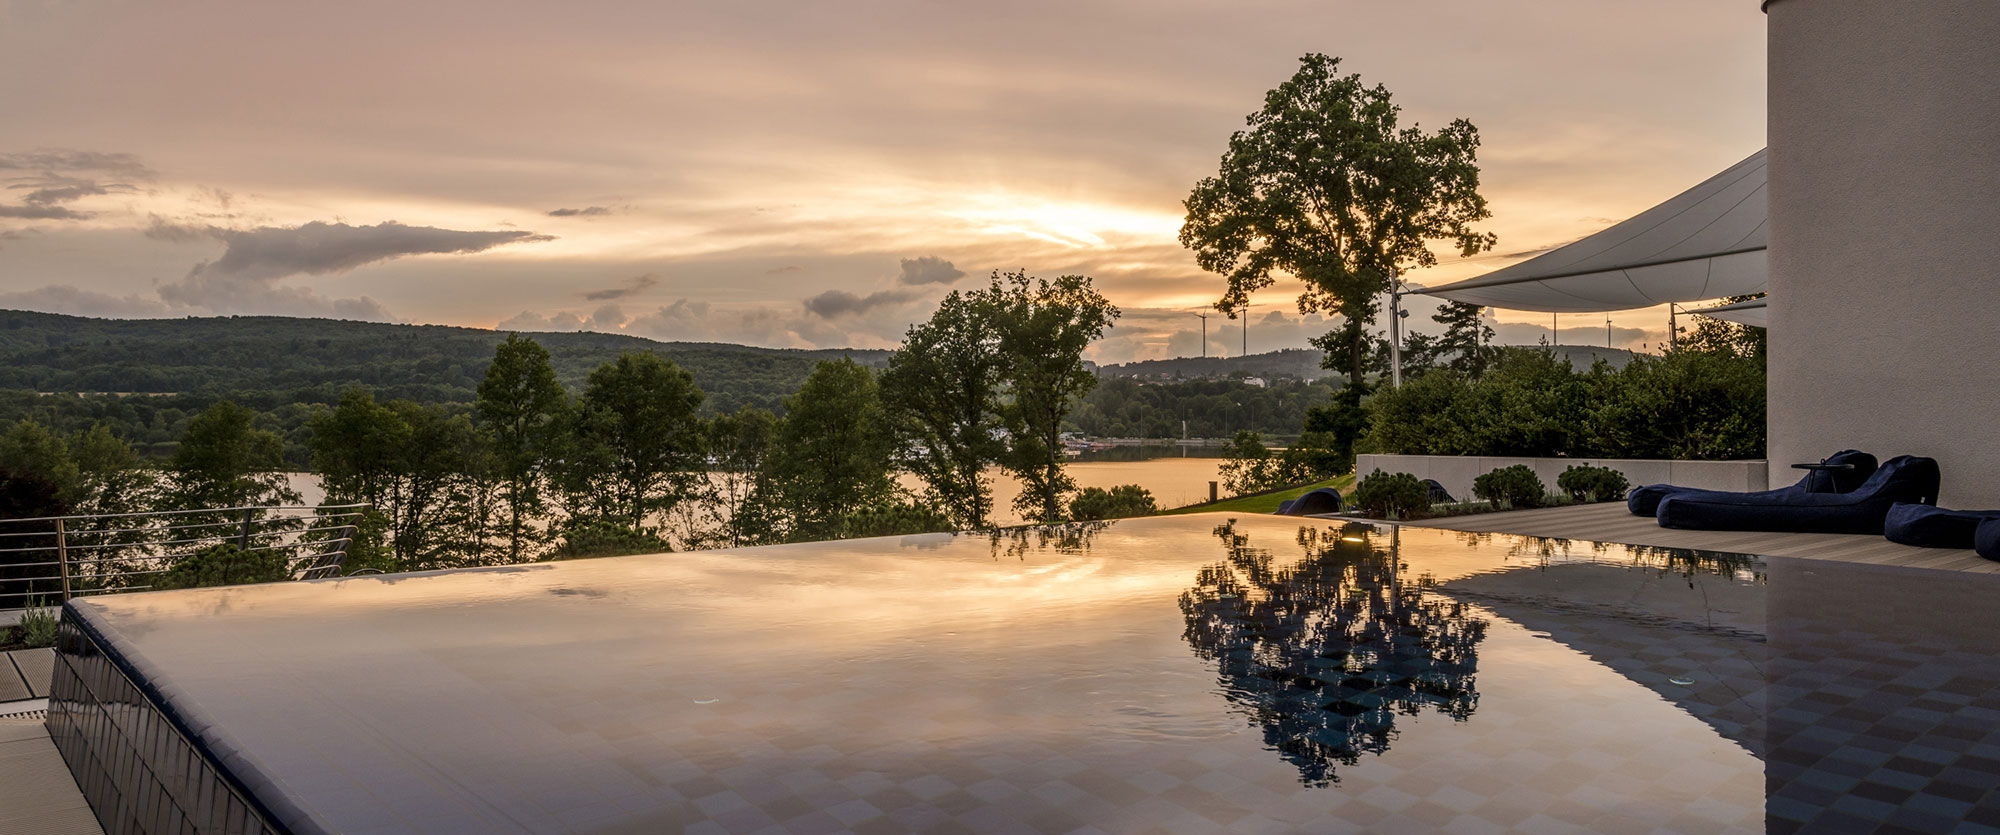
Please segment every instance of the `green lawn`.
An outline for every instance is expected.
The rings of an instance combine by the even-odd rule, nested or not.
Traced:
[[[1315,489],[1328,487],[1340,490],[1345,494],[1352,486],[1355,475],[1349,474],[1321,482],[1272,492],[1235,497],[1214,502],[1193,505],[1161,511],[1158,515],[1171,515],[1207,512],[1230,512],[1250,514],[1264,514],[1275,513],[1281,503]]]

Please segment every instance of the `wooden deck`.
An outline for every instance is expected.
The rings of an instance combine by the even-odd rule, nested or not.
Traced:
[[[2000,573],[2000,563],[1982,559],[1969,550],[1932,549],[1898,545],[1878,536],[1749,532],[1697,531],[1661,528],[1654,519],[1630,515],[1622,501],[1545,509],[1501,512],[1407,522],[1408,526],[1706,550],[1987,573]]]

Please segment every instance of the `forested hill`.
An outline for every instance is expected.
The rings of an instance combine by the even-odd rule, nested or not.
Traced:
[[[191,394],[201,399],[227,397],[247,400],[329,402],[349,386],[367,386],[383,399],[406,398],[428,403],[468,403],[505,333],[472,328],[275,317],[236,317],[116,320],[0,310],[0,389],[66,393]],[[845,356],[873,366],[885,362],[887,351],[771,349],[729,344],[661,342],[625,335],[576,332],[529,334],[548,349],[564,383],[577,390],[590,370],[626,351],[652,350],[689,369],[708,398],[707,410],[733,410],[743,404],[774,408],[797,388],[817,362]]]

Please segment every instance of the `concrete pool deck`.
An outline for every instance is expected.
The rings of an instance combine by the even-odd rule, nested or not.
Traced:
[[[1694,549],[1768,556],[1821,559],[1855,563],[2000,574],[2000,563],[1982,559],[1970,550],[1921,548],[1893,543],[1880,536],[1860,535],[1678,530],[1660,527],[1654,519],[1631,515],[1622,501],[1532,510],[1510,511],[1404,522],[1405,526],[1603,542],[1632,545]]]

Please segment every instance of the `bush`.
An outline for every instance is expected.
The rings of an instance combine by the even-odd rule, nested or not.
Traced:
[[[905,535],[955,530],[955,526],[949,517],[934,507],[920,502],[902,501],[886,501],[854,511],[845,518],[846,538]]]
[[[56,609],[32,605],[21,614],[18,623],[19,642],[26,647],[37,648],[54,646],[57,636],[59,619]]]
[[[1503,506],[1515,508],[1532,508],[1542,506],[1547,495],[1546,487],[1527,465],[1518,464],[1496,469],[1475,479],[1473,489],[1475,497],[1489,501],[1497,510]]]
[[[1224,488],[1234,495],[1242,495],[1268,489],[1268,482],[1272,479],[1273,459],[1260,434],[1246,430],[1237,432],[1230,443],[1225,447],[1224,462],[1219,468]]]
[[[665,553],[673,550],[671,544],[657,535],[641,530],[635,530],[620,522],[603,518],[588,518],[573,522],[564,529],[560,545],[548,557],[555,560]]]
[[[249,584],[290,580],[292,576],[287,557],[289,551],[277,549],[244,551],[231,542],[208,547],[176,561],[168,571],[155,577],[152,587],[158,589],[179,589]]]
[[[1077,521],[1090,521],[1151,515],[1157,511],[1156,501],[1149,491],[1136,484],[1114,486],[1109,490],[1093,487],[1083,489],[1070,503],[1070,516]]]
[[[1569,466],[1558,478],[1558,487],[1573,499],[1579,501],[1602,502],[1623,500],[1630,485],[1626,477],[1620,472],[1611,468],[1584,464]]]
[[[1378,470],[1361,479],[1357,484],[1350,498],[1352,503],[1368,515],[1380,518],[1416,518],[1427,512],[1430,507],[1428,488],[1420,479],[1409,473],[1386,473]]]

